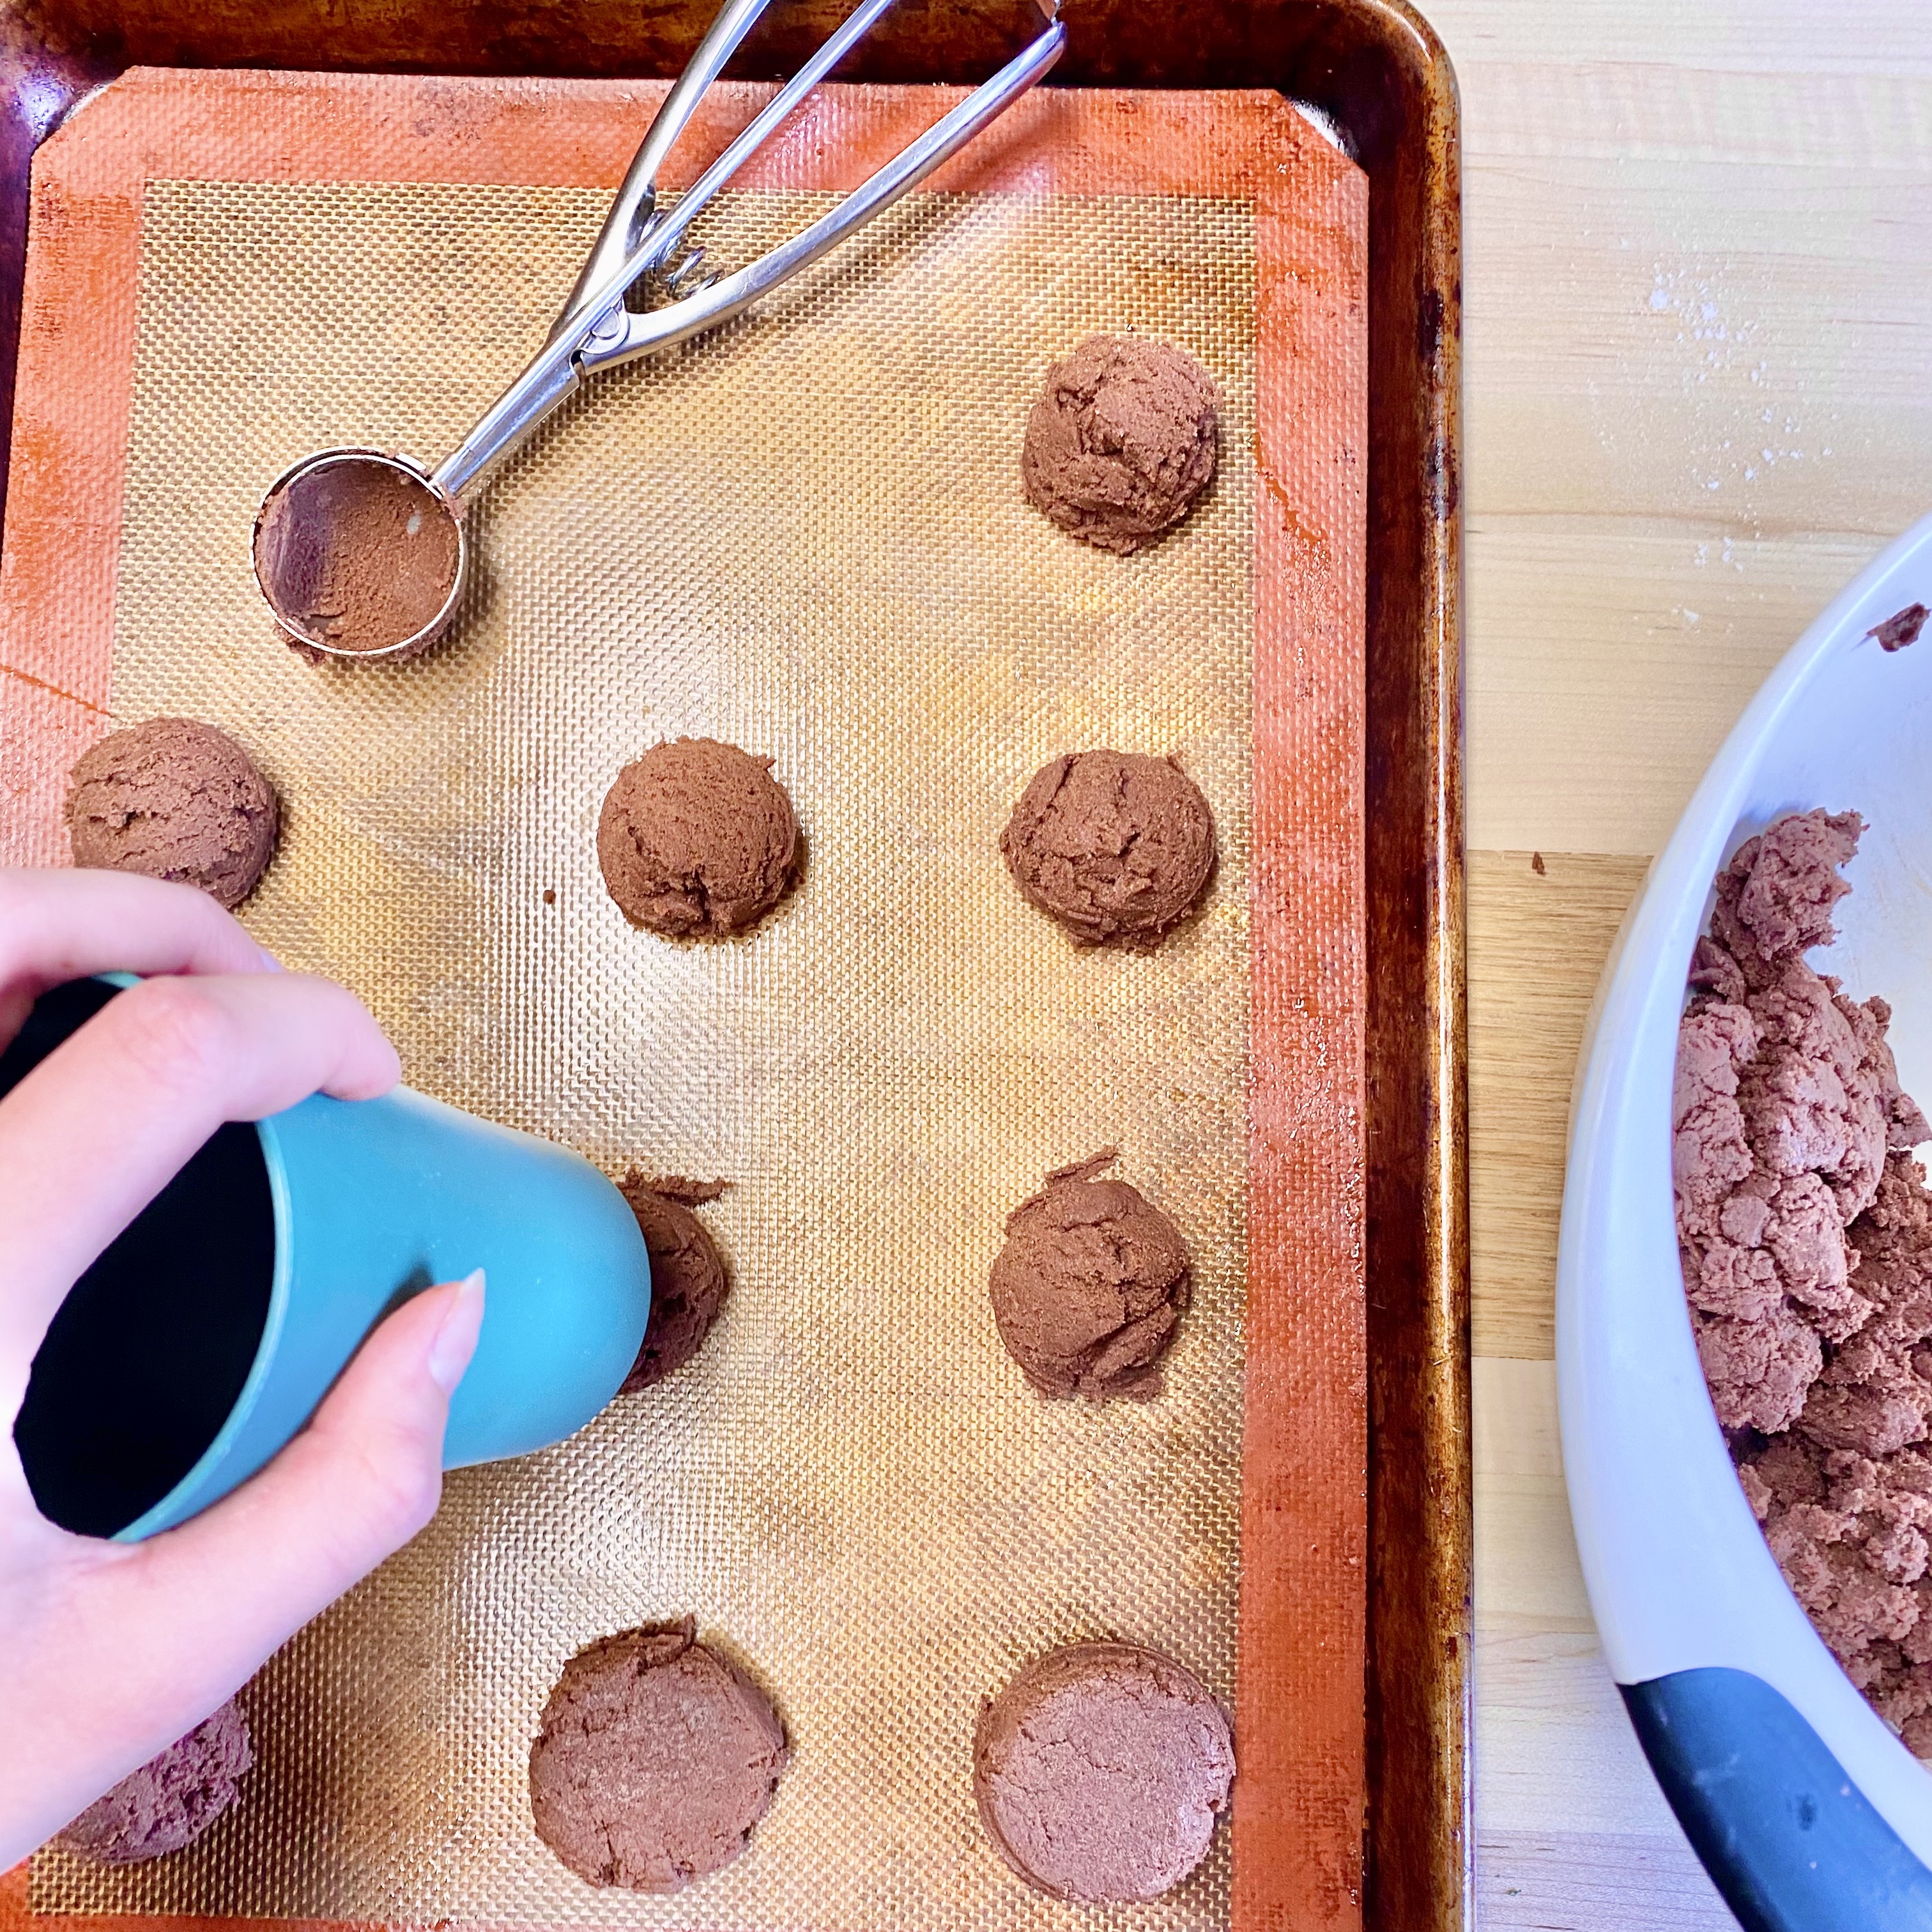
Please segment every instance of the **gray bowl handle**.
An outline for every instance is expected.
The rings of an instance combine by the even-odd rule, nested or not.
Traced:
[[[1619,1687],[1651,1767],[1698,1856],[1746,1932],[1932,1932],[1932,1874],[1858,1790],[1809,1724],[1781,1694],[1753,1673],[1710,1666]]]

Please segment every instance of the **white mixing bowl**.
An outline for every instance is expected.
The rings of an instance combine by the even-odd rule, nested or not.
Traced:
[[[1932,1778],[1850,1684],[1782,1579],[1738,1485],[1706,1391],[1684,1304],[1674,1223],[1670,1110],[1677,1034],[1693,944],[1708,916],[1713,876],[1742,841],[1794,809],[1858,810],[1868,823],[1836,915],[1841,938],[1813,963],[1841,978],[1853,998],[1882,993],[1894,1010],[1891,1036],[1904,1088],[1932,1108],[1932,624],[1916,644],[1888,653],[1868,633],[1904,605],[1932,600],[1932,516],[1902,537],[1822,614],[1758,693],[1714,762],[1631,910],[1604,975],[1580,1070],[1570,1138],[1558,1265],[1557,1348],[1565,1471],[1580,1556],[1605,1654],[1667,1795],[1733,1909],[1749,1927],[1932,1925]]]

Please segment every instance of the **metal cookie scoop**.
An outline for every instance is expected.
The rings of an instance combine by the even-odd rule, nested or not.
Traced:
[[[406,457],[361,448],[332,449],[304,459],[276,479],[257,512],[253,544],[256,578],[283,634],[304,650],[361,660],[404,658],[440,634],[454,614],[469,556],[461,512],[464,500],[590,374],[682,343],[730,317],[813,262],[922,181],[1052,69],[1064,46],[1055,0],[1039,0],[1046,25],[1036,40],[824,217],[745,268],[714,279],[698,276],[701,249],[671,261],[687,229],[705,206],[893,2],[865,0],[670,210],[658,210],[656,181],[664,161],[703,96],[770,0],[728,0],[649,128],[576,284],[544,346],[452,453],[431,471]],[[671,299],[640,314],[626,308],[626,294],[646,277]]]

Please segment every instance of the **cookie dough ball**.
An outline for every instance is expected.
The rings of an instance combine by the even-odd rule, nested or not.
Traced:
[[[186,718],[160,718],[104,738],[83,754],[72,770],[66,808],[74,862],[80,867],[116,869],[196,885],[232,910],[251,892],[274,852],[279,826],[279,807],[273,788],[238,744],[214,727]]]
[[[974,1740],[974,1783],[981,1820],[1001,1856],[1030,1886],[1057,1898],[1100,1904],[1152,1900],[1178,1885],[1203,1861],[1228,1797],[1235,1766],[1229,1726],[1220,1707],[1192,1674],[1156,1652],[1122,1643],[1090,1643],[1056,1650],[1027,1667],[999,1698],[982,1706]]]
[[[751,1830],[766,1812],[788,1756],[783,1729],[766,1699],[740,1671],[695,1640],[694,1619],[634,1630],[596,1641],[568,1662],[548,1701],[529,1762],[532,1804],[538,1834],[567,1867],[595,1886],[669,1892],[727,1864],[744,1850]]]
[[[645,1238],[651,1269],[651,1304],[647,1326],[637,1359],[620,1392],[630,1392],[651,1386],[682,1366],[698,1352],[718,1312],[728,1288],[728,1278],[717,1246],[692,1208],[722,1193],[723,1184],[701,1184],[677,1178],[652,1181],[634,1168],[620,1184]]]
[[[232,1700],[106,1793],[58,1834],[56,1843],[70,1852],[104,1864],[133,1863],[180,1850],[200,1836],[238,1799],[239,1781],[254,1762],[246,1723]]]
[[[1168,344],[1138,338],[1096,334],[1049,369],[1045,390],[1030,413],[1022,458],[1022,477],[1028,499],[1055,524],[1096,548],[1122,555],[1138,551],[1179,524],[1214,476],[1218,440],[1218,400],[1214,382],[1194,358]]]
[[[790,800],[770,772],[770,759],[754,758],[735,746],[703,738],[662,742],[620,772],[604,803],[596,836],[598,862],[611,897],[632,922],[671,937],[730,935],[754,924],[776,904],[792,880],[799,832]]]
[[[1118,1156],[1108,1148],[1084,1162],[1049,1174],[1045,1189],[1016,1210],[1006,1222],[1006,1240],[991,1271],[991,1298],[1001,1342],[1037,1390],[1048,1397],[1152,1397],[1161,1391],[1159,1359],[1171,1343],[1191,1293],[1190,1257],[1173,1223],[1124,1180],[1094,1179]]]
[[[1028,784],[1000,836],[1000,850],[1019,889],[1030,903],[1066,927],[1081,943],[1146,951],[1156,946],[1200,900],[1214,868],[1216,850],[1214,822],[1204,796],[1172,760],[1102,749],[1060,756],[1045,766]]]

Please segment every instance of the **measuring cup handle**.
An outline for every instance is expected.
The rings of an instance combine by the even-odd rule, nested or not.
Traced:
[[[553,328],[549,338],[554,341],[581,318],[584,309],[638,250],[655,208],[656,178],[669,152],[691,119],[702,97],[768,5],[770,0],[728,0],[655,116],[617,192],[602,230]]]

